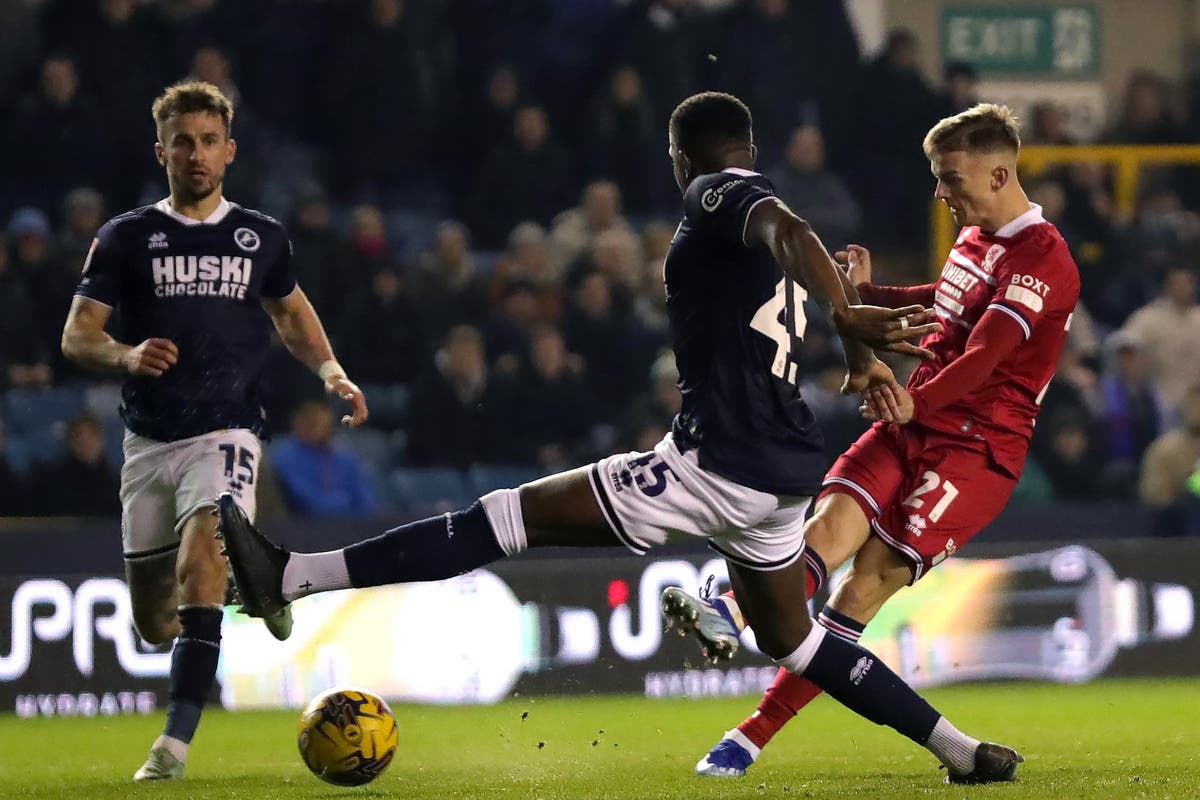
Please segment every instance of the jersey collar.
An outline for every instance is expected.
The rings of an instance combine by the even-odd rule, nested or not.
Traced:
[[[721,171],[724,173],[731,173],[743,177],[752,177],[759,176],[761,173],[756,172],[735,167],[728,167]]]
[[[1029,226],[1045,222],[1041,206],[1031,202],[1029,210],[1020,215],[996,231],[992,236],[999,238],[1010,238]]]
[[[170,205],[169,197],[161,200],[155,204],[155,208],[173,219],[185,225],[214,224],[221,222],[235,205],[223,197],[210,215],[201,221],[179,213]]]

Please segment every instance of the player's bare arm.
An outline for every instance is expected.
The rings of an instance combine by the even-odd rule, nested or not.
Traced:
[[[319,318],[303,291],[298,287],[284,298],[264,298],[262,302],[280,337],[291,354],[323,379],[326,392],[350,404],[353,413],[342,418],[342,423],[357,427],[368,419],[368,409],[362,390],[349,379],[335,358],[330,343]]]
[[[149,338],[134,347],[118,341],[104,330],[112,310],[109,306],[86,297],[76,296],[73,300],[65,326],[61,342],[62,353],[71,361],[91,370],[157,377],[177,363],[180,354],[174,342],[164,338]]]
[[[921,350],[911,343],[940,329],[933,313],[920,306],[890,309],[874,306],[852,305],[846,294],[841,273],[811,226],[777,201],[760,203],[753,208],[747,221],[746,236],[747,242],[767,247],[789,277],[813,293],[814,298],[826,306],[839,333],[846,340],[861,343],[869,348],[919,355]],[[863,353],[848,353],[853,370],[856,366],[863,371],[872,363]]]

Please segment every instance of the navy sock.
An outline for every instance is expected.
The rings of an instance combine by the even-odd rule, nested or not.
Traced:
[[[860,640],[866,625],[832,608],[825,606],[818,616],[818,621],[831,633],[850,642],[856,643]]]
[[[858,645],[834,635],[825,635],[802,674],[845,706],[879,725],[887,725],[921,745],[926,743],[941,715],[873,654]]]
[[[171,662],[169,703],[164,734],[187,743],[191,741],[198,725],[203,707],[213,686],[219,658],[223,611],[218,608],[198,606],[181,607],[178,613],[182,629],[174,649]]]
[[[481,504],[477,501],[466,509],[418,521],[390,530],[384,534],[345,548],[344,553],[348,575],[353,586],[357,588],[397,583],[439,580],[456,576],[497,560],[505,555],[498,542]]]

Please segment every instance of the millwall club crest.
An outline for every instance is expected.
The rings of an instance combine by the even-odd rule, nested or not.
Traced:
[[[259,234],[250,228],[240,227],[234,233],[234,239],[236,244],[243,250],[247,252],[255,252],[261,247],[261,240]]]
[[[987,252],[981,264],[983,271],[990,275],[994,273],[996,262],[1005,254],[1006,250],[1004,246],[996,244],[992,246]]]

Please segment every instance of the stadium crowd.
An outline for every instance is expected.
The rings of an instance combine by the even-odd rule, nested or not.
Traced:
[[[737,93],[753,108],[761,167],[793,210],[812,222],[831,250],[855,240],[875,250],[878,281],[927,281],[930,177],[919,143],[933,121],[976,103],[977,77],[969,64],[950,64],[937,82],[920,72],[914,34],[893,30],[880,53],[864,59],[841,0],[508,0],[323,2],[319,0],[25,0],[0,6],[0,133],[12,167],[0,173],[0,376],[5,391],[0,442],[0,514],[116,515],[121,430],[117,388],[73,369],[59,354],[59,337],[81,265],[98,225],[115,213],[162,198],[166,185],[152,154],[149,102],[164,85],[187,75],[214,83],[238,103],[233,132],[240,148],[224,189],[231,200],[276,214],[289,225],[299,280],[325,321],[340,359],[368,396],[371,427],[339,434],[316,381],[280,349],[267,367],[265,404],[276,436],[259,499],[262,512],[343,515],[456,505],[484,491],[622,448],[645,450],[662,436],[680,403],[667,338],[661,267],[680,211],[666,156],[666,119],[677,100],[701,88]],[[1116,213],[1110,174],[1099,164],[1082,163],[1037,175],[1030,192],[1072,247],[1083,277],[1083,296],[1060,369],[1046,395],[1030,461],[1014,502],[1131,498],[1174,512],[1200,501],[1200,307],[1197,303],[1200,180],[1182,168],[1143,174],[1133,215]],[[1196,141],[1200,102],[1183,103],[1165,77],[1135,72],[1103,142],[1152,144]],[[855,399],[839,397],[840,355],[814,312],[806,337],[804,394],[825,422],[829,451],[835,455],[863,430]],[[1047,104],[1026,120],[1025,143],[1073,144],[1062,111]]]

